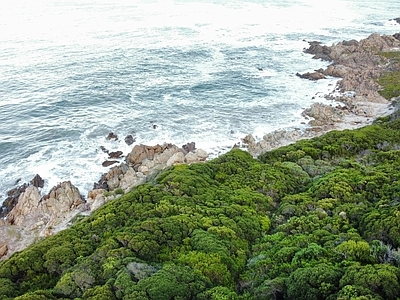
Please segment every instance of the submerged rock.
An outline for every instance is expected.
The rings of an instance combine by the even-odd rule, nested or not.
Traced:
[[[131,145],[136,141],[136,137],[135,139],[132,135],[129,135],[124,138],[126,139],[124,139],[126,144],[130,146]]]
[[[121,151],[114,151],[116,152],[111,152],[110,151],[109,156],[110,160],[112,158],[120,158],[123,154],[123,152]]]
[[[109,140],[118,140],[118,139],[117,135],[112,132],[111,132],[107,135],[106,139]]]
[[[114,160],[113,161],[109,161],[107,160],[103,162],[102,165],[103,167],[107,167],[112,165],[119,162]]]

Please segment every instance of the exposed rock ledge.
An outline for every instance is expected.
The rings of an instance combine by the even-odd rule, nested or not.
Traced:
[[[257,156],[262,153],[280,146],[287,145],[299,140],[315,137],[334,129],[352,129],[371,124],[376,117],[386,115],[391,112],[390,102],[379,94],[380,87],[376,80],[385,72],[399,70],[400,66],[379,55],[380,51],[400,51],[400,33],[389,35],[379,35],[375,33],[360,41],[353,40],[349,41],[344,41],[329,47],[314,41],[309,43],[309,48],[305,49],[305,53],[314,54],[313,58],[325,60],[333,62],[325,70],[321,69],[301,74],[295,74],[302,78],[312,80],[322,80],[327,76],[340,78],[334,91],[325,97],[336,102],[331,105],[316,103],[302,113],[309,120],[310,127],[303,131],[297,130],[280,130],[265,135],[261,141],[256,141],[251,134],[241,140],[252,155]]]
[[[110,200],[116,198],[152,177],[161,170],[177,164],[203,162],[207,159],[208,155],[204,150],[196,149],[194,143],[189,143],[180,147],[170,144],[152,146],[140,145],[135,145],[126,158],[126,162],[112,168],[102,176],[99,182],[94,184],[94,189],[88,192],[86,200],[75,186],[69,181],[63,182],[56,186],[45,196],[41,195],[39,188],[43,187],[43,181],[38,175],[28,184],[24,184],[10,191],[7,203],[2,207],[4,218],[0,220],[0,256],[3,260],[15,252],[22,250],[39,238],[48,236],[67,228],[78,214],[87,215]]]

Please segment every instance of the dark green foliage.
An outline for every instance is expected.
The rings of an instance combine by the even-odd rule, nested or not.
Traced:
[[[340,268],[325,264],[319,264],[312,267],[298,268],[290,275],[286,281],[287,291],[287,296],[291,299],[305,300],[314,299],[329,299],[327,298],[335,299],[335,295],[339,288],[339,282],[342,276],[342,272]]]
[[[334,131],[318,138],[303,141],[263,154],[258,161],[248,153],[237,149],[204,164],[180,165],[163,172],[151,182],[140,186],[105,205],[67,230],[45,239],[0,263],[0,299],[175,299],[234,299],[395,299],[399,297],[400,259],[400,121],[393,114],[390,118],[382,118],[374,125],[357,130]]]

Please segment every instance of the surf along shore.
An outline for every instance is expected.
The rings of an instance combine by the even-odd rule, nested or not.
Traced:
[[[397,109],[399,101],[400,47],[400,32],[391,36],[374,34],[360,41],[344,41],[331,46],[322,45],[315,41],[309,42],[309,47],[304,50],[316,59],[322,59],[332,63],[326,68],[297,75],[306,80],[322,80],[327,77],[335,77],[340,79],[332,92],[324,97],[331,100],[330,104],[316,103],[302,113],[309,121],[309,127],[304,130],[297,129],[288,131],[282,130],[266,134],[261,141],[256,141],[252,135],[247,135],[235,147],[246,149],[255,157],[262,153],[300,140],[318,136],[332,130],[354,129],[370,124],[378,117],[385,116]],[[107,202],[120,196],[140,184],[152,178],[162,170],[177,164],[204,162],[208,156],[202,149],[196,149],[194,142],[180,147],[169,144],[152,146],[136,145],[120,164],[113,167],[96,183],[86,197],[82,196],[77,188],[69,180],[54,187],[47,195],[42,196],[40,191],[44,181],[38,175],[28,184],[24,184],[10,191],[2,209],[2,219],[0,219],[0,258],[5,259],[15,252],[23,249],[37,240],[56,233],[68,227],[79,217],[88,215]]]

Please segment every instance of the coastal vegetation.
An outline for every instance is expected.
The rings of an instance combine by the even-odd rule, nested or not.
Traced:
[[[378,82],[382,88],[379,92],[385,98],[389,100],[395,97],[399,97],[400,95],[400,51],[392,51],[388,52],[380,52],[379,54],[389,60],[389,64],[396,69],[385,73],[385,74],[378,79]]]
[[[400,123],[399,112],[388,117],[378,118],[375,124],[356,130],[332,131],[320,137],[302,141],[266,153],[255,159],[247,152],[237,149],[206,163],[174,166],[149,182],[104,205],[87,218],[78,218],[72,227],[40,241],[0,263],[0,299],[198,299],[395,299],[400,297]]]

